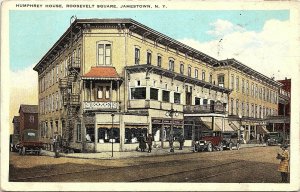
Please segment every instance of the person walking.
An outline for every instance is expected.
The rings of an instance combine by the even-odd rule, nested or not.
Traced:
[[[54,158],[58,158],[59,156],[59,150],[60,138],[58,134],[58,132],[53,133],[55,134],[53,138],[53,146],[55,155]]]
[[[149,134],[147,138],[148,149],[148,153],[151,153],[152,149],[152,143],[153,141],[152,134]]]
[[[276,158],[280,160],[280,163],[278,167],[278,170],[281,174],[281,178],[282,178],[281,182],[286,183],[288,182],[289,165],[289,153],[287,149],[289,147],[286,145],[281,145],[282,153],[280,154],[278,153]]]
[[[179,150],[182,150],[183,148],[184,142],[185,140],[183,135],[181,134],[178,139],[178,141],[180,145],[179,146]]]
[[[174,148],[173,144],[174,142],[174,138],[172,134],[170,134],[169,139],[170,152],[174,152]]]

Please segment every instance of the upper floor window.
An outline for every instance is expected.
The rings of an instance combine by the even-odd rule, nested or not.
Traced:
[[[169,69],[170,71],[174,71],[174,60],[173,59],[169,59]]]
[[[191,66],[188,66],[188,76],[191,77]]]
[[[247,81],[246,84],[246,94],[249,95],[249,81]]]
[[[147,54],[147,64],[151,64],[152,57],[152,53],[148,51]]]
[[[202,74],[202,80],[205,81],[205,71],[203,69]]]
[[[236,115],[239,115],[239,100],[236,100]]]
[[[182,62],[180,65],[180,74],[184,74],[184,64]]]
[[[251,96],[254,96],[254,83],[252,83],[251,86]]]
[[[236,91],[239,91],[239,77],[236,77]]]
[[[224,87],[224,74],[220,74],[219,76],[218,74],[218,86],[223,87]]]
[[[174,103],[179,104],[180,104],[180,95],[182,94],[174,92]]]
[[[212,74],[210,74],[209,79],[209,83],[212,83],[212,77],[213,79]]]
[[[195,78],[198,79],[198,69],[195,69]]]
[[[162,63],[162,57],[163,56],[159,55],[157,57],[157,66],[160,67],[161,67]]]
[[[233,91],[234,87],[234,75],[231,75],[231,87],[230,87]]]
[[[131,99],[146,99],[146,88],[144,87],[141,87],[137,88],[131,88]]]
[[[136,47],[135,50],[135,64],[137,64],[137,66],[140,62],[140,49]]]
[[[234,107],[234,99],[231,99],[231,115],[233,115]]]
[[[255,88],[255,98],[258,98],[258,85],[256,83]]]
[[[99,43],[98,46],[98,65],[111,65],[111,43],[107,43],[109,42],[105,43]]]
[[[246,80],[242,79],[242,93],[245,93],[245,81]]]

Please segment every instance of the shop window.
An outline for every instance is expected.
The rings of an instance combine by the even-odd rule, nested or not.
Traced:
[[[138,88],[131,88],[131,99],[146,99],[146,89],[145,87],[142,87]]]
[[[91,142],[91,143],[95,142],[95,130],[93,126],[90,126],[86,125],[86,140],[87,142]]]
[[[125,128],[125,143],[128,144],[134,143],[138,143],[141,137],[145,137],[146,140],[147,132],[147,128]]]
[[[195,97],[195,105],[200,105],[200,101],[201,99],[197,97]]]
[[[158,89],[152,88],[150,88],[150,99],[153,100],[158,100]]]
[[[166,102],[170,102],[170,91],[163,90],[162,93],[162,101]]]
[[[110,142],[119,143],[120,141],[120,132],[119,128],[100,128],[102,127],[98,128],[98,140],[99,138],[98,142],[101,143],[112,143]]]
[[[78,123],[76,129],[77,127],[76,131],[77,129],[76,133],[76,137],[77,141],[81,141],[81,125],[82,124]]]
[[[179,104],[180,104],[180,98],[181,94],[179,93],[174,92],[174,103]]]

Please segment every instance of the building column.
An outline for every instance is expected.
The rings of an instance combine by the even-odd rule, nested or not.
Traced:
[[[95,136],[94,147],[94,151],[97,152],[98,152],[97,149],[98,140],[98,136],[97,121],[96,115],[95,113],[94,120],[94,130]]]
[[[90,81],[90,98],[89,98],[91,102],[92,100],[93,91],[91,90],[93,90],[92,87],[92,81]]]
[[[120,151],[124,151],[125,135],[125,124],[123,116],[124,115],[118,114],[114,117],[118,116],[119,118],[119,122],[120,138],[120,149],[119,149]]]
[[[161,140],[161,147],[163,150],[164,144],[164,120],[162,119],[161,129],[160,134],[161,132],[160,136]]]

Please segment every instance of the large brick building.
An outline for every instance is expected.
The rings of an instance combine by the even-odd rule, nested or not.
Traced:
[[[201,129],[210,129],[216,131],[227,131],[240,130],[243,137],[246,141],[250,139],[250,134],[255,136],[259,133],[265,131],[265,117],[278,114],[278,89],[282,84],[260,73],[233,59],[219,61],[205,54],[131,19],[76,19],[66,31],[33,69],[39,73],[39,125],[41,136],[45,141],[49,143],[54,131],[58,131],[63,137],[67,145],[84,150],[102,151],[111,150],[110,141],[115,141],[114,149],[119,151],[134,150],[137,146],[137,137],[141,134],[153,133],[156,145],[163,145],[168,139],[170,134],[178,135],[183,133],[186,140],[186,145],[190,145]]]

